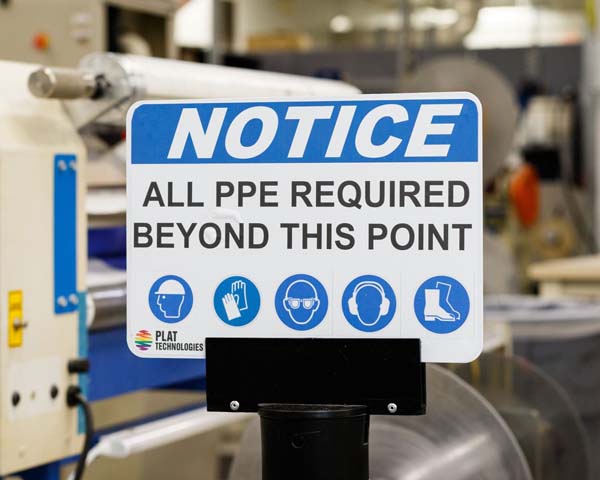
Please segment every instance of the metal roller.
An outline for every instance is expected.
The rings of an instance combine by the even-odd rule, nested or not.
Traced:
[[[125,325],[126,317],[126,276],[124,271],[114,268],[102,261],[97,259],[91,259],[88,261],[87,286],[87,323],[89,329],[95,330]]]
[[[124,325],[126,318],[126,284],[117,284],[113,285],[90,288],[88,291],[88,318],[91,322],[89,326],[91,330],[96,330]]]
[[[361,93],[357,88],[345,82],[278,73],[131,55],[122,55],[111,53],[94,53],[83,58],[77,70],[44,68],[32,75],[29,81],[30,91],[36,96],[46,98],[75,99],[65,105],[78,128],[101,118],[103,122],[123,124],[127,108],[137,101],[153,99],[187,99],[280,97],[289,96],[307,97],[316,96],[348,96]]]

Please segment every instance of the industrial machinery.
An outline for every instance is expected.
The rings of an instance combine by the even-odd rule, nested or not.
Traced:
[[[77,411],[68,407],[64,398],[69,387],[79,385],[84,389],[81,364],[68,367],[70,361],[86,356],[86,255],[85,178],[86,150],[74,126],[58,102],[36,100],[29,94],[26,83],[33,66],[3,62],[1,68],[4,78],[0,96],[0,163],[2,182],[1,249],[0,295],[2,299],[1,360],[0,390],[2,394],[0,425],[2,444],[0,456],[0,473],[5,474],[64,458],[79,451],[81,442]]]
[[[65,0],[49,2],[45,0],[7,0],[0,2],[0,21],[4,27],[0,31],[0,58],[8,60],[74,67],[85,54],[98,51],[107,51],[148,55],[171,58],[177,54],[173,38],[174,17],[178,4],[176,0]]]
[[[484,123],[484,174],[486,230],[484,236],[487,293],[514,293],[530,287],[526,274],[527,267],[534,261],[570,256],[581,251],[595,251],[594,241],[583,207],[582,189],[578,185],[581,181],[581,167],[577,152],[576,99],[571,96],[533,96],[520,116],[513,87],[494,67],[479,60],[458,55],[447,55],[424,63],[415,70],[407,85],[408,90],[427,91],[462,90],[473,91],[481,100],[487,117]]]
[[[576,294],[587,291],[594,292],[593,283],[581,283],[576,289],[568,286],[561,292],[560,288],[541,290],[540,296],[526,295],[493,295],[486,298],[486,321],[488,325],[510,325],[513,351],[537,366],[554,379],[569,396],[582,420],[593,450],[596,451],[600,435],[600,411],[597,400],[600,390],[600,384],[593,373],[600,366],[600,355],[597,347],[600,333],[600,307],[597,301],[586,297],[576,298]],[[536,395],[545,408],[552,408],[539,387],[539,382],[510,384],[511,391],[521,390],[521,394],[533,400]],[[493,394],[497,399],[500,395],[501,383],[490,379],[481,377],[477,381],[489,390],[496,390]],[[591,459],[592,478],[596,478],[600,472],[600,461],[594,455]],[[503,366],[498,363],[495,367],[505,371],[512,370],[508,364]],[[523,409],[515,408],[515,414],[526,413]],[[573,258],[572,270],[578,265]],[[473,378],[472,372],[463,372]]]
[[[284,96],[349,96],[360,92],[350,85],[340,82],[125,55],[99,53],[85,56],[77,69],[51,68],[0,61],[4,83],[0,95],[0,298],[6,299],[0,312],[0,395],[0,475],[17,474],[26,479],[46,480],[59,478],[60,462],[81,450],[86,423],[67,402],[67,393],[77,386],[89,401],[101,400],[137,390],[178,385],[193,388],[203,384],[204,361],[140,360],[127,351],[124,328],[125,171],[124,124],[128,107],[142,99]],[[483,393],[487,400],[448,370],[429,366],[429,411],[426,417],[373,419],[371,442],[373,478],[395,480],[411,473],[425,479],[443,475],[457,479],[483,478],[540,479],[538,465],[559,449],[568,457],[569,478],[587,478],[587,445],[570,404],[543,380],[534,401],[515,387],[533,384],[530,365],[501,369],[497,363],[482,361],[457,372]],[[87,461],[103,455],[119,457],[190,436],[222,421],[199,410],[152,422],[138,428],[102,436]],[[258,433],[254,425],[246,436],[232,473],[232,480],[258,479]],[[501,379],[500,388],[519,394],[496,400],[485,378]],[[557,409],[547,410],[538,399],[544,398]]]
[[[79,390],[89,401],[99,400],[142,389],[202,381],[205,369],[202,361],[141,361],[129,353],[124,340],[125,301],[124,266],[124,209],[120,203],[124,195],[124,166],[119,157],[126,112],[131,103],[144,98],[166,98],[285,95],[351,95],[358,91],[345,83],[163,60],[107,54],[94,54],[83,59],[80,69],[42,68],[28,64],[0,62],[3,84],[0,95],[0,195],[3,203],[0,218],[0,284],[2,332],[0,336],[0,435],[1,439],[0,476],[19,473],[25,478],[58,479],[59,462],[81,451],[86,423],[72,403],[67,403]],[[89,187],[88,156],[98,157],[93,161],[112,163],[115,179],[95,196]],[[88,269],[88,237],[93,257]],[[91,364],[88,383],[87,358]],[[99,228],[87,230],[91,222]]]

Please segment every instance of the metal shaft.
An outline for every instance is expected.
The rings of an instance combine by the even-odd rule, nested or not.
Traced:
[[[115,285],[89,288],[88,293],[88,307],[92,310],[88,310],[88,316],[91,320],[91,324],[89,328],[92,330],[96,330],[120,326],[125,324],[126,314],[126,288],[125,284],[117,284]]]
[[[95,77],[92,73],[74,69],[43,67],[31,74],[28,81],[28,86],[31,93],[35,96],[41,98],[67,99],[90,98],[94,96],[97,90],[97,83]]]

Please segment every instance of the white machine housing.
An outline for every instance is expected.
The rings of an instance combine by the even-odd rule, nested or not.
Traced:
[[[63,97],[64,100],[34,97],[28,88],[30,76],[40,66],[0,61],[0,75],[3,79],[0,95],[0,323],[0,443],[0,477],[79,454],[82,443],[82,426],[77,409],[67,407],[66,397],[68,386],[79,385],[85,390],[84,379],[68,372],[68,361],[86,355],[87,323],[94,309],[98,317],[103,303],[96,303],[86,275],[88,264],[87,237],[88,219],[86,209],[88,150],[78,127],[93,128],[96,121],[108,118],[124,124],[124,114],[131,103],[146,98],[202,98],[221,96],[266,96],[274,94],[304,96],[357,94],[357,88],[342,82],[133,56],[100,53],[87,56],[82,70],[108,79],[108,86],[98,98]],[[62,278],[71,271],[66,291]],[[61,227],[64,214],[68,217],[67,228]],[[77,77],[56,75],[57,80]],[[117,295],[123,297],[122,284]],[[69,181],[65,184],[63,175],[68,175]]]
[[[112,49],[125,52],[150,54],[161,57],[175,57],[177,50],[173,40],[174,18],[178,4],[176,0],[10,0],[0,3],[0,58],[10,60],[74,67],[85,54]]]
[[[76,259],[76,294],[84,293],[87,255],[86,234],[87,226],[84,206],[86,150],[78,134],[59,101],[35,99],[27,89],[27,78],[37,66],[0,61],[0,74],[3,78],[0,99],[0,322],[0,476],[71,456],[81,449],[82,439],[79,430],[77,409],[66,406],[67,386],[79,384],[78,376],[67,373],[68,361],[81,355],[79,333],[80,311],[86,305],[74,296],[70,300],[73,311],[55,314],[54,269],[54,221],[55,155],[68,153],[76,156],[76,252],[85,252]]]

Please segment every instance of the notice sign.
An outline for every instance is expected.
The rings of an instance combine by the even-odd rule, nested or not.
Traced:
[[[128,217],[127,221],[128,345],[140,357],[204,358],[206,337],[420,338],[422,343],[422,360],[428,362],[466,362],[478,357],[482,347],[482,180],[481,109],[478,99],[469,93],[444,93],[440,94],[367,95],[344,99],[159,102],[141,102],[131,108],[128,118],[129,159],[127,173]]]

